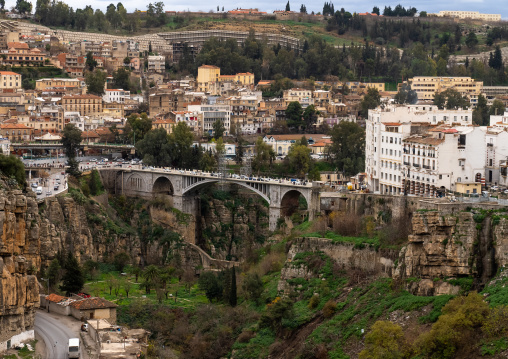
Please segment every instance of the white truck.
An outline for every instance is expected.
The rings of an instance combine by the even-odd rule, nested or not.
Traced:
[[[36,194],[38,195],[42,195],[43,191],[42,187],[40,186],[39,185],[36,189]]]
[[[69,339],[68,352],[68,358],[79,358],[80,356],[80,343],[79,338],[71,338]]]

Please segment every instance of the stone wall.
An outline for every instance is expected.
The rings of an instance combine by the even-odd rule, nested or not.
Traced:
[[[33,328],[35,309],[39,304],[39,288],[37,280],[33,272],[33,268],[38,268],[40,262],[39,251],[40,245],[38,233],[38,209],[34,194],[25,196],[20,190],[5,191],[1,189],[0,196],[0,228],[2,228],[0,240],[0,348],[4,348],[12,337],[21,337]]]

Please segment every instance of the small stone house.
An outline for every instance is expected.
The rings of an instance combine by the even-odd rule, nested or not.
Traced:
[[[79,320],[102,319],[107,319],[111,323],[116,323],[116,309],[117,305],[103,298],[96,297],[88,298],[76,301],[70,304],[71,310],[71,315]]]

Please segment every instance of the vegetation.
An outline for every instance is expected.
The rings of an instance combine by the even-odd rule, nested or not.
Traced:
[[[23,164],[21,160],[15,156],[11,155],[6,155],[0,154],[0,172],[5,176],[9,178],[8,184],[18,185],[24,189],[26,185],[26,180],[25,169]]]

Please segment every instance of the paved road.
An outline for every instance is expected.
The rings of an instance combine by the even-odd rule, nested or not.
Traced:
[[[35,332],[44,340],[46,347],[46,354],[45,358],[50,359],[68,359],[68,340],[77,336],[71,329],[48,314],[37,310],[35,318]],[[80,357],[83,358],[83,349],[81,344],[80,349]]]

